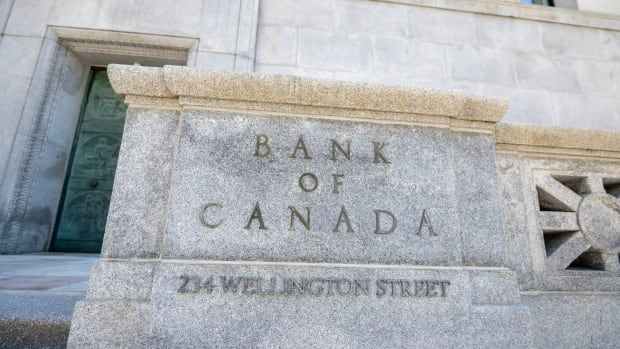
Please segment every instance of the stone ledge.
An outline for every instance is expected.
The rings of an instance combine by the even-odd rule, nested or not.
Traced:
[[[255,102],[278,105],[287,105],[317,107],[316,114],[331,115],[328,108],[362,111],[438,116],[462,120],[496,123],[503,117],[508,107],[508,103],[505,99],[476,97],[460,92],[425,89],[415,89],[402,86],[392,86],[364,83],[356,83],[254,73],[237,73],[199,69],[177,66],[167,66],[160,68],[120,65],[108,65],[108,74],[112,85],[117,93],[130,96],[136,95],[146,97],[193,97],[195,101],[202,99],[238,102]],[[437,123],[445,124],[444,118]],[[194,103],[191,107],[200,107]]]
[[[70,329],[70,320],[41,320],[37,319],[27,320],[11,318],[0,318],[0,346],[3,348],[65,348]]]
[[[65,348],[75,303],[84,297],[84,293],[76,292],[64,292],[18,291],[0,292],[0,347],[5,348]]]
[[[107,73],[110,81],[116,93],[124,95],[134,95],[150,97],[174,97],[169,91],[164,80],[164,76],[162,68],[154,67],[148,67],[124,65],[116,65],[112,64],[108,66]]]
[[[496,144],[501,145],[524,146],[533,146],[539,148],[595,151],[616,153],[620,157],[620,133],[598,130],[534,126],[530,125],[508,124],[501,123],[496,126],[495,132]]]

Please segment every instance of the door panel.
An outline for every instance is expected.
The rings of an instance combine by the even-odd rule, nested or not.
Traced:
[[[100,252],[121,140],[127,106],[123,102],[122,97],[116,94],[111,87],[105,69],[93,69],[89,89],[78,128],[69,171],[65,186],[55,237],[52,244],[52,249],[58,251],[89,252]]]

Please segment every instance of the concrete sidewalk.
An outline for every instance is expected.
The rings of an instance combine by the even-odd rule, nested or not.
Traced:
[[[65,346],[75,302],[84,298],[90,271],[99,258],[98,254],[52,253],[38,253],[19,255],[0,255],[0,348],[52,348]]]

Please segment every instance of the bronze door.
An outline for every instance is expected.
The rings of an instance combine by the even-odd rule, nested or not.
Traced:
[[[105,69],[94,68],[91,73],[89,88],[78,127],[58,217],[56,232],[52,245],[52,250],[59,251],[86,252],[100,252],[118,157],[127,107],[120,96],[114,92],[109,82]]]

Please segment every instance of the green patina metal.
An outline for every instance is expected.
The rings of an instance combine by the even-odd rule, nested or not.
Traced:
[[[121,141],[127,107],[122,98],[113,91],[105,69],[96,69],[92,71],[89,89],[76,134],[73,151],[63,195],[55,236],[51,250],[81,252],[100,252]]]

